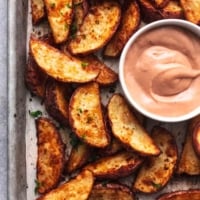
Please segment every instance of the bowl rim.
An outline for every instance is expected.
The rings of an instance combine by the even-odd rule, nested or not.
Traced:
[[[122,51],[119,62],[119,79],[122,90],[126,98],[131,105],[138,111],[147,117],[152,119],[155,120],[165,122],[179,122],[187,120],[192,118],[200,114],[200,106],[196,108],[190,112],[183,115],[175,116],[164,116],[153,113],[148,111],[133,99],[130,94],[125,82],[124,75],[124,64],[127,53],[129,49],[136,39],[144,33],[150,30],[158,27],[169,26],[176,26],[184,28],[190,31],[196,35],[200,36],[200,27],[188,21],[180,19],[163,19],[148,24],[142,27],[131,36]]]

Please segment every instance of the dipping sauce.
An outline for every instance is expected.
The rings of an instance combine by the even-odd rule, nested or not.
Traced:
[[[200,106],[200,38],[187,30],[183,28],[178,28],[174,26],[164,26],[149,31],[141,35],[132,45],[129,50],[125,59],[124,76],[127,87],[131,95],[138,104],[145,108],[148,111],[158,115],[170,117],[171,116],[180,116],[188,113]]]

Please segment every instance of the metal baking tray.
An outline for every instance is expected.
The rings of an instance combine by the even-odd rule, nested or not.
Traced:
[[[36,29],[38,30],[33,30],[31,25],[29,3],[31,2],[27,0],[8,0],[8,23],[9,27],[8,36],[9,40],[8,51],[8,94],[9,98],[8,129],[8,140],[9,144],[8,153],[9,157],[8,182],[8,198],[11,200],[32,200],[36,198],[34,192],[35,182],[34,184],[35,176],[35,169],[37,153],[36,147],[35,120],[28,115],[29,110],[33,110],[42,109],[41,102],[36,99],[32,99],[29,92],[26,89],[24,85],[24,71],[26,64],[26,59],[29,34],[33,31],[39,33],[44,30]],[[185,176],[174,176],[167,185],[166,187],[156,194],[148,195],[137,195],[140,200],[154,200],[160,193],[193,188],[200,188],[200,176],[193,177]],[[187,122],[170,124],[158,122],[148,119],[146,123],[146,127],[149,131],[155,124],[165,127],[175,135],[179,148],[179,152],[180,154],[186,130]],[[118,68],[118,61],[116,60],[111,63],[109,60],[104,60],[108,65],[116,69]],[[109,92],[105,90],[105,94],[102,99],[105,104],[110,93]],[[120,91],[120,86],[118,86],[116,91]],[[129,183],[129,178],[124,181]]]

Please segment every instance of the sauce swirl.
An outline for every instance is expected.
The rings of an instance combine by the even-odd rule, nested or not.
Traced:
[[[171,26],[164,26],[147,32],[142,35],[133,43],[128,52],[125,60],[124,75],[125,81],[129,91],[133,98],[143,107],[147,110],[156,114],[164,116],[178,116],[189,113],[200,105],[200,38],[192,33],[184,29]]]

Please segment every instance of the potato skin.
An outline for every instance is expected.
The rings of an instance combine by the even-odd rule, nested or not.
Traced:
[[[192,135],[193,147],[198,157],[200,158],[200,121],[195,127]]]
[[[37,137],[38,139],[37,143],[38,147],[37,169],[37,182],[38,180],[40,186],[38,189],[38,193],[43,194],[49,191],[57,186],[61,178],[62,172],[63,172],[65,159],[64,158],[65,150],[65,146],[56,127],[50,119],[42,117],[41,117],[36,120]]]
[[[169,193],[166,193],[161,195],[156,199],[159,200],[190,200],[188,199],[195,200],[199,200],[200,198],[200,190],[198,189],[191,189],[189,190],[185,190],[177,191]]]
[[[37,24],[46,16],[45,9],[44,1],[42,0],[31,0],[31,10],[32,18],[32,22],[35,26]]]

